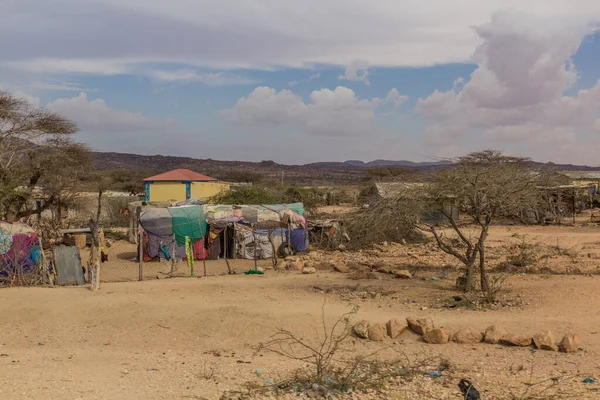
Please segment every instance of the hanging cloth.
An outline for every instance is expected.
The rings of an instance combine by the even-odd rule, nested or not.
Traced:
[[[194,269],[194,258],[193,245],[191,240],[189,236],[185,236],[186,257],[188,266],[190,269],[191,276],[193,277],[195,276]]]
[[[172,207],[168,209],[172,217],[172,227],[178,246],[184,246],[186,242],[185,236],[189,236],[193,243],[205,237],[207,229],[207,223],[201,206],[184,206],[182,207]]]

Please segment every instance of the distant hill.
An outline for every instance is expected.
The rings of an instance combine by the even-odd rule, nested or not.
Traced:
[[[109,152],[94,152],[94,167],[99,170],[111,170],[115,169],[140,170],[157,173],[179,168],[187,168],[213,177],[220,178],[235,170],[257,173],[267,178],[280,180],[283,172],[284,182],[308,185],[327,185],[359,183],[364,176],[365,169],[379,167],[396,167],[422,169],[438,168],[451,165],[449,161],[429,162],[422,162],[379,160],[365,162],[358,160],[351,160],[343,162],[320,162],[303,165],[285,165],[270,161],[255,162],[237,161],[223,161],[208,159],[198,159],[186,157],[155,155],[151,156]],[[536,165],[563,170],[592,171],[600,171],[600,167],[581,166],[568,164],[540,163],[535,163]]]
[[[380,159],[368,162],[364,162],[359,160],[350,160],[343,162],[319,162],[308,164],[306,165],[317,168],[332,168],[349,167],[364,168],[387,167],[423,168],[438,166],[450,165],[453,164],[449,161],[423,162],[415,162],[403,160],[396,161]]]

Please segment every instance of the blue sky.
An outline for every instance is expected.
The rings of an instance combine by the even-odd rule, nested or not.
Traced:
[[[595,26],[600,20],[600,5],[594,1],[532,0],[523,5],[521,1],[479,0],[409,2],[385,0],[366,2],[291,0],[284,5],[265,0],[236,1],[138,0],[56,0],[50,5],[44,0],[20,0],[0,3],[0,14],[5,16],[0,35],[0,88],[75,120],[81,129],[76,136],[96,150],[258,161],[269,159],[288,164],[355,159],[406,159],[416,161],[456,156],[479,149],[494,148],[543,161],[600,164],[600,37]]]

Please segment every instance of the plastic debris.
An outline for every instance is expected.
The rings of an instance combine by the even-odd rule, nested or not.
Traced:
[[[426,371],[426,374],[430,375],[431,377],[436,378],[442,377],[442,373],[438,371]]]
[[[482,400],[478,391],[472,384],[469,380],[465,379],[461,379],[461,380],[458,385],[459,388],[464,397],[464,400]]]
[[[251,269],[243,273],[246,275],[263,275],[265,274],[261,271],[256,270],[252,269]]]
[[[588,384],[592,383],[596,383],[596,379],[590,378],[591,377],[586,377],[588,378],[585,378],[583,382]]]

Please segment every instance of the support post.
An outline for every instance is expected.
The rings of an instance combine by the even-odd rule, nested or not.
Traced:
[[[576,222],[576,191],[577,190],[573,189],[573,222],[574,226]]]
[[[254,225],[252,225],[252,229],[254,245],[254,270],[257,271],[257,245],[255,229]]]
[[[45,268],[47,276],[48,281],[50,286],[54,286],[54,283],[51,276],[46,257],[45,258],[45,253],[44,249],[42,245],[42,238],[38,237],[39,248],[40,254],[40,258],[42,273],[43,275],[43,269]]]
[[[173,236],[172,252],[171,257],[171,268],[170,277],[173,277],[175,270],[176,249],[176,239],[174,234]]]
[[[232,273],[230,265],[228,259],[228,249],[227,245],[228,241],[228,234],[227,236],[228,230],[228,224],[226,224],[223,232],[224,246],[224,257],[227,267],[228,271],[228,275]]]
[[[140,282],[141,281],[143,280],[143,233],[137,232],[136,231],[137,236],[138,248],[138,254],[139,274],[138,278]],[[136,212],[136,217],[137,221],[139,221],[141,210],[138,206]]]

